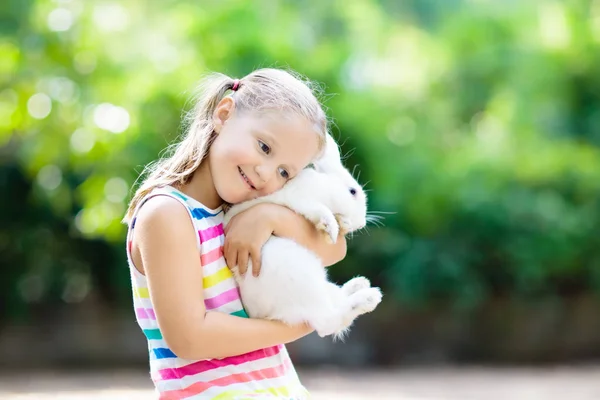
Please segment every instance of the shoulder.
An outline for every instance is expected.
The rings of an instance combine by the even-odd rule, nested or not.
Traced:
[[[193,224],[186,206],[178,200],[170,196],[161,194],[157,194],[146,201],[140,208],[136,217],[135,229],[137,236],[143,238],[149,236],[176,237],[186,233],[188,226],[190,232],[193,232]]]
[[[185,205],[181,202],[171,196],[162,194],[157,194],[145,201],[145,203],[140,208],[136,218],[139,222],[146,221],[153,221],[157,222],[165,220],[167,221],[173,218],[177,219],[181,218],[185,218],[189,219],[189,215]],[[136,221],[136,228],[138,224]]]

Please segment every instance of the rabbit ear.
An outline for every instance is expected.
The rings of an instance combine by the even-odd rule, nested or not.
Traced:
[[[321,172],[325,172],[334,168],[342,166],[341,157],[340,151],[338,145],[335,141],[331,134],[327,134],[325,147],[322,156],[313,163],[316,170]]]
[[[341,156],[340,152],[339,147],[335,140],[332,136],[331,134],[327,134],[325,156],[330,159],[332,160],[341,161]]]

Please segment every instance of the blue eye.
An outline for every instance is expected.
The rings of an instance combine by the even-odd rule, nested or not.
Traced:
[[[350,190],[351,195],[354,196],[355,196],[357,192],[356,189],[352,188]]]
[[[289,174],[285,169],[281,168],[279,170],[280,175],[285,179],[289,179]]]
[[[269,154],[271,150],[269,146],[263,142],[259,140],[258,142],[261,149],[265,154]]]

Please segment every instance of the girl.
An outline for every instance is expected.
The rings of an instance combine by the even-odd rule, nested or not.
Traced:
[[[312,332],[309,326],[288,326],[277,321],[249,319],[244,311],[234,279],[228,267],[238,265],[242,273],[246,272],[248,259],[252,259],[254,275],[260,271],[260,248],[272,234],[293,239],[318,254],[326,266],[335,263],[345,256],[346,245],[343,237],[335,244],[327,244],[308,221],[284,207],[267,204],[256,206],[235,217],[228,226],[225,239],[222,224],[223,206],[269,194],[279,189],[318,156],[325,143],[327,120],[323,109],[308,85],[284,70],[260,69],[237,81],[221,74],[210,75],[202,83],[201,94],[191,115],[191,122],[183,140],[175,146],[172,155],[148,168],[147,177],[133,197],[125,218],[129,226],[127,254],[130,267],[136,318],[148,341],[151,376],[160,399],[221,399],[270,398],[305,399],[308,394],[300,382],[284,345]]]

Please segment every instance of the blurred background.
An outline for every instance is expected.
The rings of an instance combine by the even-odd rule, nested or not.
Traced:
[[[600,1],[383,0],[319,1],[196,1],[5,0],[0,3],[0,347],[0,387],[23,395],[41,385],[37,377],[61,373],[65,388],[78,385],[73,371],[127,370],[142,391],[149,389],[146,343],[135,322],[124,248],[125,226],[120,223],[138,173],[181,133],[181,117],[200,75],[215,70],[239,78],[259,67],[289,67],[322,84],[327,95],[323,98],[350,170],[355,168],[369,192],[371,210],[382,212],[382,226],[372,226],[349,241],[348,257],[329,271],[338,283],[361,273],[385,291],[384,301],[374,313],[359,318],[346,344],[310,336],[288,347],[309,387],[331,389],[329,399],[359,377],[387,380],[393,399],[405,388],[422,381],[422,398],[450,399],[455,390],[475,390],[455,398],[492,398],[494,382],[505,390],[507,378],[493,379],[495,367],[514,372],[515,382],[530,371],[547,371],[519,397],[513,392],[497,398],[529,398],[537,390],[549,389],[564,366],[585,365],[562,375],[564,384],[588,388],[600,397],[600,308]],[[99,389],[118,381],[103,375]],[[492,378],[467,379],[485,370]],[[426,391],[434,387],[444,388],[444,395]]]

